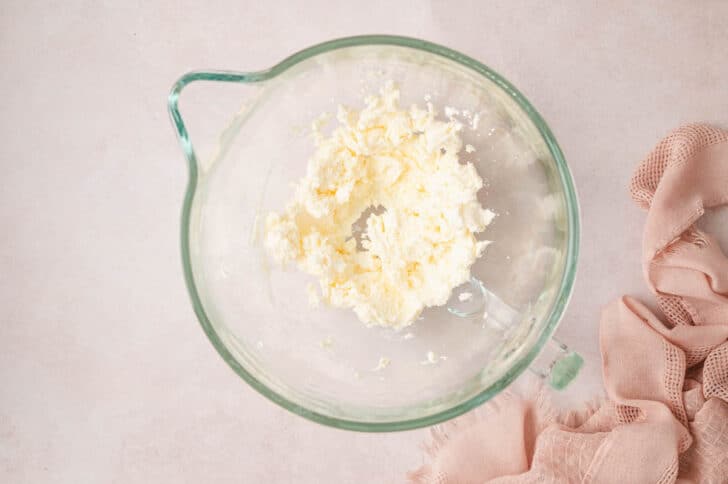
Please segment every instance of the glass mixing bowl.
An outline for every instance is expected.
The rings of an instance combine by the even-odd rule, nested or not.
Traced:
[[[566,162],[549,128],[529,102],[504,78],[476,60],[444,47],[416,39],[388,36],[364,36],[336,40],[310,47],[261,72],[194,72],[184,75],[174,86],[169,98],[169,109],[188,162],[190,179],[183,205],[181,238],[184,272],[195,311],[208,338],[233,370],[263,395],[295,413],[327,425],[365,431],[401,430],[434,424],[470,410],[504,389],[547,347],[549,354],[535,371],[560,389],[577,373],[582,359],[559,344],[546,345],[564,312],[574,282],[579,232],[577,198]],[[360,107],[365,93],[377,91],[388,79],[399,83],[403,106],[430,100],[440,112],[446,108],[466,125],[462,138],[477,149],[461,157],[474,163],[486,186],[479,193],[483,205],[499,214],[483,235],[493,242],[471,269],[472,281],[454,290],[448,305],[426,309],[420,320],[400,331],[364,326],[351,311],[328,307],[310,308],[306,286],[312,279],[292,268],[285,270],[271,264],[261,244],[261,221],[269,211],[281,211],[291,195],[291,185],[305,174],[308,157],[314,152],[310,132],[311,122],[324,112],[335,113],[338,103]]]

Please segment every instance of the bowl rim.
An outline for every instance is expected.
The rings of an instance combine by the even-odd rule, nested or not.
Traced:
[[[188,181],[183,202],[181,218],[181,251],[184,276],[194,311],[205,333],[218,353],[239,376],[266,398],[294,413],[313,421],[336,428],[367,432],[404,431],[434,425],[458,416],[482,404],[497,394],[511,383],[531,364],[558,326],[571,296],[576,275],[580,234],[579,209],[575,186],[563,154],[548,125],[527,99],[505,78],[479,61],[447,47],[416,38],[388,35],[362,35],[336,39],[314,45],[291,55],[268,69],[254,72],[208,71],[193,71],[183,75],[174,84],[168,97],[168,109],[188,164]],[[342,419],[308,409],[268,388],[235,359],[220,338],[207,315],[198,292],[191,265],[189,237],[190,215],[198,180],[198,162],[178,106],[179,95],[186,85],[198,81],[215,81],[253,83],[271,79],[304,60],[323,53],[344,48],[368,45],[386,45],[410,48],[444,57],[462,65],[492,81],[514,100],[538,130],[556,164],[566,200],[568,229],[565,263],[558,291],[541,333],[531,348],[514,361],[513,366],[498,380],[472,397],[450,408],[426,416],[396,421],[376,422]]]

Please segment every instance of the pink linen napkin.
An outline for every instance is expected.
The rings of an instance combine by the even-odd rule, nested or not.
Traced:
[[[608,400],[565,415],[553,411],[543,390],[531,400],[503,394],[476,411],[433,429],[433,441],[427,448],[431,461],[408,476],[413,482],[430,484],[491,483],[728,483],[728,260],[714,239],[694,226],[706,209],[728,203],[728,132],[703,125],[690,125],[679,128],[659,143],[635,171],[630,188],[632,198],[648,212],[643,243],[643,272],[664,316],[663,320],[640,302],[626,295],[603,309],[600,324],[600,342]]]

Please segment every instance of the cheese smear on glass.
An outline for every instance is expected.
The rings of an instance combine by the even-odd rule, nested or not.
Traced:
[[[469,280],[471,266],[490,242],[476,239],[476,234],[484,230],[496,214],[480,205],[476,196],[483,183],[472,163],[460,163],[458,155],[463,146],[461,136],[462,124],[455,120],[438,120],[433,106],[402,108],[399,103],[400,92],[391,80],[375,95],[366,98],[361,111],[339,106],[337,117],[338,125],[329,136],[322,135],[320,122],[314,122],[315,152],[308,162],[307,173],[296,185],[292,199],[283,213],[269,213],[265,221],[265,248],[278,264],[295,263],[298,269],[317,278],[322,301],[334,307],[351,308],[364,324],[399,328],[412,324],[426,307],[444,305],[448,300],[453,288]]]

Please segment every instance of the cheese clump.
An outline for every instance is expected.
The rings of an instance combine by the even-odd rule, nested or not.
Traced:
[[[269,213],[265,221],[265,247],[272,258],[282,266],[293,262],[300,270],[317,278],[322,301],[334,307],[351,308],[364,324],[399,328],[412,324],[426,307],[444,305],[448,300],[453,288],[469,280],[471,266],[483,253],[489,241],[478,241],[474,235],[484,230],[495,214],[479,205],[477,194],[483,183],[472,163],[459,163],[458,153],[462,150],[461,124],[455,120],[440,121],[431,103],[424,109],[416,106],[406,109],[400,108],[398,87],[390,81],[377,94],[365,98],[365,108],[357,110],[339,106],[337,118],[339,124],[328,137],[321,134],[319,122],[314,122],[315,152],[308,162],[307,173],[296,185],[293,197],[283,213]]]

